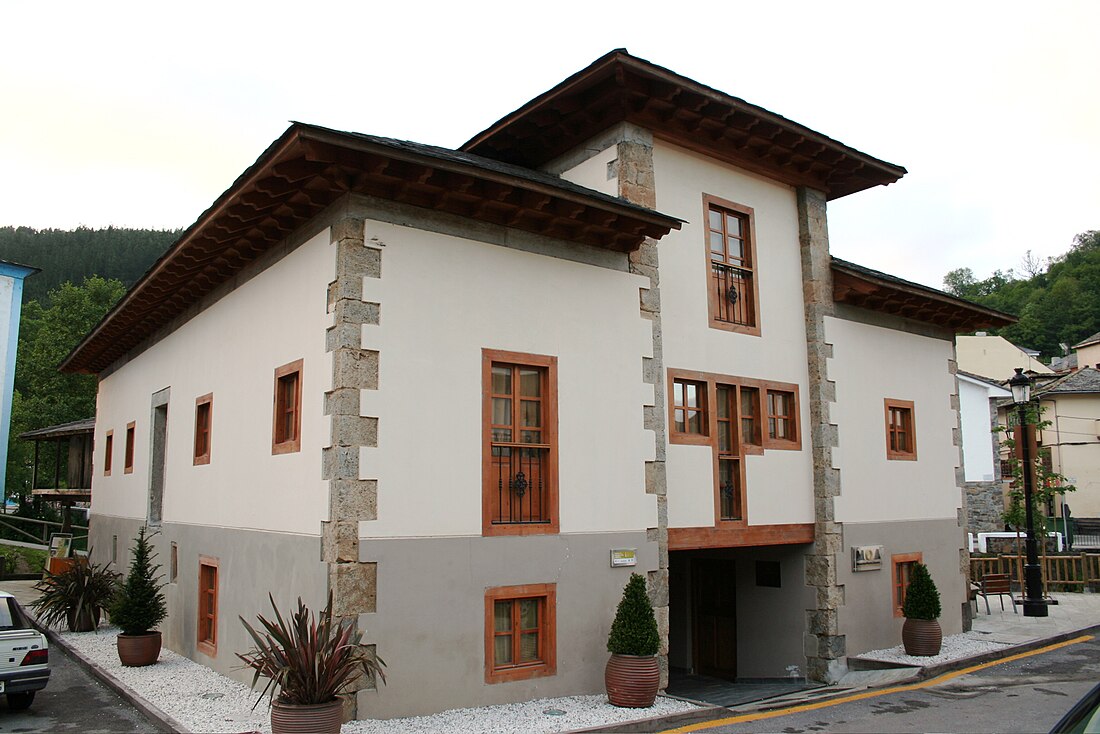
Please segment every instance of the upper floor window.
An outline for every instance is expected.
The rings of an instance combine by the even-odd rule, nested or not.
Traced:
[[[767,398],[768,445],[774,447],[798,443],[796,395],[794,391],[767,389]]]
[[[885,399],[885,409],[887,448],[887,458],[893,460],[916,460],[915,430],[914,417],[914,403],[910,401]]]
[[[711,327],[756,335],[760,334],[754,221],[752,208],[704,195],[709,265],[708,303]]]
[[[212,393],[196,398],[194,446],[193,465],[210,464],[211,444],[212,410]]]
[[[673,403],[674,407],[673,422],[673,431],[677,433],[704,436],[708,434],[708,420],[706,410],[706,387],[705,383],[694,381],[675,379],[673,383]]]
[[[125,438],[124,465],[124,473],[128,474],[133,472],[134,464],[135,423],[134,421],[127,424]]]
[[[104,450],[104,476],[111,476],[113,457],[113,430],[108,430],[105,435]]]
[[[740,386],[741,433],[742,443],[749,447],[756,447],[758,451],[762,445],[761,426],[760,389],[755,387]]]
[[[282,454],[300,451],[301,403],[303,360],[299,360],[275,369],[273,431],[272,454]]]
[[[483,533],[487,535],[553,533],[558,531],[557,452],[557,414],[556,357],[512,353],[485,349],[483,353],[483,434],[484,438],[483,491]]]

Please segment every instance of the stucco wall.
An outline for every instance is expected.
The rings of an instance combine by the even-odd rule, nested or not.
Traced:
[[[1043,419],[1051,422],[1051,426],[1042,432],[1042,445],[1052,447],[1052,457],[1055,470],[1066,476],[1068,481],[1076,487],[1076,491],[1065,495],[1064,500],[1071,508],[1073,516],[1085,518],[1100,518],[1100,394],[1063,394],[1052,400],[1046,399],[1042,401]]]
[[[955,523],[962,499],[954,474],[959,462],[959,448],[953,444],[953,431],[958,425],[949,397],[955,392],[953,375],[948,372],[952,351],[952,342],[831,317],[825,320],[827,340],[833,345],[833,357],[828,361],[830,378],[836,381],[836,402],[831,405],[831,422],[838,426],[838,447],[833,450],[834,466],[841,470],[842,492],[835,502],[836,520],[843,522],[874,522],[950,518]],[[885,398],[913,401],[917,460],[911,461],[886,459]]]
[[[642,427],[642,404],[653,397],[642,381],[642,358],[652,350],[651,324],[638,315],[638,290],[644,279],[626,272],[377,221],[366,222],[366,237],[382,244],[381,279],[366,278],[364,300],[380,303],[380,325],[363,326],[363,348],[380,351],[379,389],[362,391],[361,414],[378,417],[378,447],[360,449],[361,478],[378,480],[378,519],[360,523],[363,538],[482,534],[482,348],[557,356],[560,532],[564,533],[634,530],[657,527],[654,498],[644,492],[644,461],[653,457],[653,434]]]
[[[322,414],[323,395],[331,383],[330,357],[325,353],[326,289],[335,272],[326,229],[290,251],[257,277],[245,280],[236,288],[100,381],[97,400],[96,449],[92,512],[99,517],[146,518],[150,471],[150,395],[170,387],[163,514],[164,522],[278,531],[317,535],[327,514],[327,486],[320,479],[320,450],[328,438],[328,422]],[[272,456],[272,412],[275,368],[303,358],[301,452]],[[213,392],[210,464],[193,466],[195,398]],[[124,473],[125,428],[130,421],[136,422],[133,473]],[[104,435],[113,428],[114,457],[111,476],[103,476]]]
[[[795,192],[789,187],[722,164],[661,141],[654,142],[654,158],[658,210],[685,220],[683,228],[664,237],[659,245],[665,365],[670,369],[692,370],[797,384],[800,392],[800,426],[805,433],[809,418],[806,394],[808,379],[801,267]],[[707,300],[710,268],[706,239],[703,194],[713,195],[754,209],[760,327],[759,337],[710,328]],[[763,456],[746,456],[747,519],[750,525],[813,522],[811,455],[808,436],[804,436],[801,451],[768,450]],[[668,446],[669,527],[709,526],[714,524],[713,487],[710,450],[689,446]]]
[[[957,349],[959,368],[967,372],[998,380],[1005,380],[1012,376],[1014,369],[1018,367],[1028,371],[1032,371],[1042,374],[1051,374],[1052,370],[1002,337],[1001,336],[957,336]]]
[[[997,441],[992,431],[992,422],[990,408],[990,397],[1005,397],[1009,395],[1008,391],[978,383],[960,375],[959,380],[960,414],[963,442],[965,477],[967,482],[990,481],[994,480],[994,447]]]

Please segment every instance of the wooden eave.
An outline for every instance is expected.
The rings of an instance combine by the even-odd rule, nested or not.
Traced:
[[[536,169],[617,123],[628,122],[651,130],[656,137],[793,186],[806,186],[823,191],[830,200],[898,180],[907,172],[903,167],[879,160],[765,109],[706,86],[616,49],[467,141],[460,150]]]
[[[963,333],[980,329],[1006,326],[1017,321],[1014,316],[978,305],[937,290],[833,258],[832,262],[833,296],[835,302],[893,315],[922,322],[958,333]]]
[[[293,123],[168,250],[59,366],[63,372],[99,373],[255,260],[345,194],[361,194],[619,252],[635,251],[646,238],[661,238],[682,221],[544,174],[457,151]]]

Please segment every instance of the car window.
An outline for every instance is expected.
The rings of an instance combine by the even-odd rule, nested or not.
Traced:
[[[0,600],[0,630],[23,629],[28,628],[28,624],[26,619],[18,605],[14,599],[9,597]]]

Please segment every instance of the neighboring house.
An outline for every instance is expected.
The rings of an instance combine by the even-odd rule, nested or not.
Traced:
[[[967,529],[972,533],[1001,531],[1004,526],[1002,517],[1005,507],[1004,484],[1001,480],[999,457],[1000,436],[992,430],[997,424],[997,406],[1001,400],[1012,397],[1010,391],[994,381],[960,370],[958,374],[960,407],[960,419],[964,460],[967,519]]]
[[[1092,367],[1084,367],[1035,388],[1032,395],[1039,400],[1042,412],[1042,420],[1051,422],[1049,426],[1040,432],[1037,438],[1040,448],[1053,471],[1065,476],[1068,482],[1076,487],[1076,491],[1057,497],[1053,506],[1046,509],[1056,517],[1063,517],[1061,504],[1069,504],[1073,518],[1100,518],[1100,370]],[[1002,425],[1013,425],[1015,407],[1010,403],[1001,407],[999,420]]]
[[[970,373],[1001,382],[1008,380],[1014,373],[1015,368],[1019,367],[1034,375],[1045,375],[1054,374],[1052,370],[1037,359],[1039,352],[1019,347],[999,336],[992,336],[980,332],[973,336],[958,336],[956,340],[956,349],[959,368]]]
[[[1100,332],[1098,332],[1080,342],[1072,347],[1076,358],[1076,363],[1072,366],[1096,366],[1100,367]]]
[[[198,220],[69,356],[63,369],[99,374],[91,545],[118,557],[143,522],[154,525],[167,576],[166,645],[225,673],[246,678],[233,654],[250,643],[236,617],[265,612],[269,590],[283,606],[299,595],[317,606],[331,590],[338,615],[356,620],[388,664],[388,686],[358,693],[363,716],[390,717],[468,706],[602,690],[608,628],[630,571],[647,574],[660,625],[664,681],[669,667],[724,677],[786,677],[793,668],[820,681],[843,674],[846,656],[899,642],[901,598],[912,562],[924,560],[940,586],[945,634],[962,631],[967,609],[954,333],[1010,324],[1010,316],[829,256],[826,201],[896,181],[906,172],[758,107],[621,52],[613,51],[454,150],[294,124]]]
[[[36,268],[0,260],[0,385],[3,391],[0,395],[0,484],[6,501],[6,473],[16,361],[24,279],[41,270]]]

